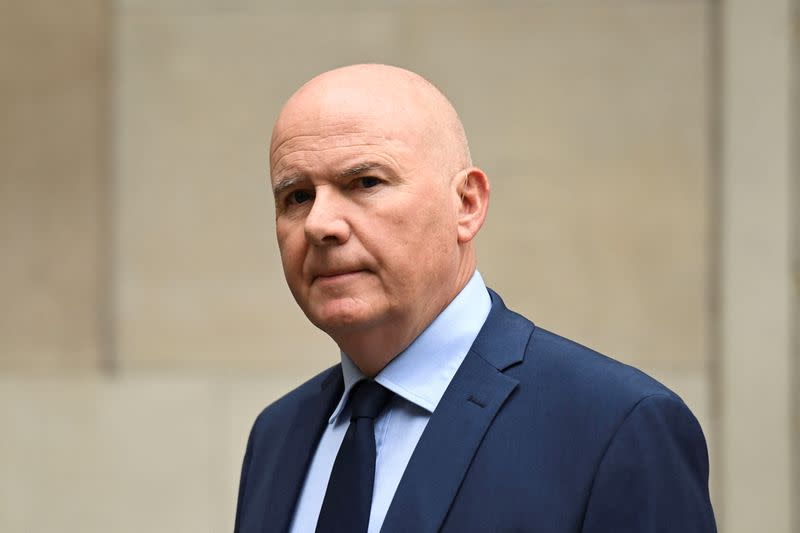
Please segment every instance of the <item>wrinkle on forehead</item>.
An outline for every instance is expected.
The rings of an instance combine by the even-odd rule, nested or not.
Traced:
[[[323,175],[329,176],[341,174],[348,166],[357,162],[356,166],[370,160],[384,162],[382,166],[400,171],[408,171],[414,169],[403,163],[410,151],[402,145],[394,145],[392,150],[386,150],[386,143],[367,143],[349,143],[310,150],[299,149],[294,151],[289,147],[276,153],[276,158],[272,168],[272,182],[276,183],[297,172],[305,174],[307,167],[313,167],[314,163],[321,154],[325,154],[326,163]],[[364,148],[359,152],[353,152],[353,148]]]
[[[372,127],[366,127],[362,124],[354,123],[338,120],[329,124],[322,120],[312,122],[300,122],[292,124],[283,129],[280,136],[274,135],[270,154],[271,158],[282,151],[291,150],[296,146],[301,145],[305,142],[316,142],[321,145],[332,148],[358,144],[375,144],[392,139],[390,132],[384,132],[382,126],[377,124]]]
[[[298,161],[307,163],[324,154],[330,165],[341,158],[345,160],[362,157],[367,153],[372,157],[382,158],[393,163],[394,167],[399,169],[403,167],[399,159],[406,159],[412,154],[418,152],[418,148],[409,146],[401,139],[375,134],[375,132],[364,132],[352,128],[352,133],[333,132],[329,134],[303,134],[291,135],[279,141],[271,155],[271,172],[273,180],[280,178],[282,174],[297,166]],[[353,150],[362,151],[362,155],[353,152]]]
[[[281,112],[273,130],[270,151],[270,168],[274,169],[280,157],[278,152],[284,152],[292,141],[315,136],[334,147],[338,136],[371,137],[400,141],[437,159],[436,163],[445,172],[455,172],[471,164],[466,138],[458,115],[446,97],[428,81],[416,74],[399,68],[382,65],[355,65],[324,73],[306,83],[288,101]]]

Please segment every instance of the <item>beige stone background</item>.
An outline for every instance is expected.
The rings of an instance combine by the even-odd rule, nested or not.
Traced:
[[[267,184],[266,144],[277,110],[295,87],[322,70],[353,62],[386,62],[417,70],[442,88],[461,112],[476,161],[494,181],[490,218],[479,240],[480,268],[489,285],[537,323],[648,371],[680,393],[699,417],[710,443],[713,497],[721,532],[800,532],[798,476],[798,354],[800,106],[800,13],[797,0],[644,0],[333,2],[310,0],[288,3],[223,0],[7,0],[0,3],[0,532],[220,532],[232,530],[239,467],[249,426],[261,407],[338,358],[334,344],[307,324],[285,288],[273,236],[272,202]]]

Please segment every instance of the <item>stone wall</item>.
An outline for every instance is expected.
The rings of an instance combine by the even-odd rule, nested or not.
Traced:
[[[80,0],[67,8],[40,1],[8,6],[0,24],[0,233],[3,250],[0,283],[0,427],[11,428],[0,441],[0,531],[229,531],[232,526],[239,467],[249,426],[261,407],[339,358],[336,346],[307,323],[286,289],[277,253],[266,155],[272,121],[293,89],[322,70],[354,62],[385,62],[417,70],[438,85],[462,113],[476,163],[489,173],[493,188],[489,219],[479,239],[479,267],[490,286],[537,323],[652,373],[682,395],[701,421],[711,445],[714,502],[725,531],[747,531],[768,504],[774,532],[788,532],[792,499],[788,483],[791,447],[790,347],[774,348],[793,335],[797,290],[792,291],[789,236],[798,198],[776,207],[798,167],[768,165],[792,152],[781,112],[799,99],[796,85],[789,93],[790,60],[764,61],[789,48],[788,0],[769,0],[753,13],[745,2],[615,0],[550,2],[339,2],[301,1],[289,7],[250,1]],[[776,333],[747,327],[755,319],[780,326]],[[753,453],[767,458],[764,469],[749,469]],[[756,348],[765,341],[773,347],[766,356]]]

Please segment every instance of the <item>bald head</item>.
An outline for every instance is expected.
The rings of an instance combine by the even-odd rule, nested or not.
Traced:
[[[362,64],[344,67],[326,72],[310,80],[292,95],[283,108],[274,126],[270,151],[270,168],[274,172],[277,161],[276,154],[286,139],[308,124],[313,123],[324,128],[340,126],[344,120],[353,119],[370,122],[377,133],[388,136],[410,138],[415,146],[447,175],[472,165],[464,128],[455,109],[445,96],[430,82],[416,73],[393,66],[373,64]]]

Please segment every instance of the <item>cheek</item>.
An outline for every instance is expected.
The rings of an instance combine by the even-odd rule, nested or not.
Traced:
[[[385,243],[385,257],[396,275],[395,281],[403,286],[425,285],[427,280],[432,281],[440,276],[440,270],[451,267],[451,259],[457,243],[456,225],[450,223],[451,219],[438,204],[427,204],[413,210],[405,216],[399,215],[390,218],[380,232],[375,229],[373,235]]]
[[[298,237],[290,232],[277,231],[277,240],[282,263],[286,278],[289,280],[300,276],[305,252],[305,244],[304,239]]]

